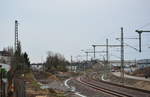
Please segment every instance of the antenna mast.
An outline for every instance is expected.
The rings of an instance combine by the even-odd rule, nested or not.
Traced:
[[[15,20],[15,41],[14,46],[16,52],[18,45],[18,22],[19,21]]]

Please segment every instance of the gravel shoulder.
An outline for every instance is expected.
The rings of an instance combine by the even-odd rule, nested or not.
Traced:
[[[132,87],[139,88],[140,89],[149,90],[150,92],[150,82],[149,81],[139,80],[127,78],[126,77],[124,83],[125,81],[125,85]],[[108,79],[112,82],[114,83],[121,84],[120,81],[121,81],[120,77],[116,76],[111,73],[108,74]]]
[[[74,79],[73,79],[69,81],[68,84],[73,87],[74,87],[77,92],[80,92],[80,94],[85,95],[87,97],[112,97],[109,95],[107,95],[98,91],[94,89],[90,88],[89,87],[82,84],[76,80]]]
[[[66,91],[65,87],[62,86],[63,82],[60,81],[57,77],[53,75],[48,73],[40,72],[39,73],[30,71],[30,72],[25,74],[24,79],[26,82],[26,91],[27,97],[39,97],[37,96],[42,97],[68,97],[65,93],[65,89]],[[42,88],[43,87],[45,88]]]
[[[132,87],[139,88],[140,89],[149,90],[150,92],[150,81],[138,80],[127,78],[125,78],[125,85]],[[93,66],[87,73],[87,76],[93,74],[91,73],[95,73],[96,76],[97,74],[96,79],[98,80],[102,80],[102,76],[104,76],[104,71],[105,73],[104,69],[105,70],[103,65],[102,65],[98,63],[94,65]],[[121,82],[121,78],[112,74],[111,72],[107,72],[106,77],[104,77],[104,79],[113,83],[119,84],[123,84]]]

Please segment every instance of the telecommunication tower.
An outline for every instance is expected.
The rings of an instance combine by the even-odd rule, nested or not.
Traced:
[[[15,52],[17,50],[18,44],[18,22],[19,21],[15,20],[15,44],[14,42]]]

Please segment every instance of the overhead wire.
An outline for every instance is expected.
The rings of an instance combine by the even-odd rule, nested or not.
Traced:
[[[137,30],[141,29],[150,25],[150,23],[148,23],[140,27],[139,26]]]
[[[138,51],[138,49],[124,42],[125,45],[137,51]],[[117,39],[115,39],[119,41],[121,40]]]

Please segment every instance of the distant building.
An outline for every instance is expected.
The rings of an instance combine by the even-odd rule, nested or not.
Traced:
[[[31,68],[34,70],[43,70],[43,66],[42,63],[37,63],[39,64],[33,63],[35,64],[31,64]]]
[[[150,67],[150,59],[140,59],[142,60],[138,60],[137,63],[137,67],[140,69],[142,69],[146,67]]]
[[[75,65],[71,65],[73,66],[69,66],[65,67],[70,71],[75,72],[77,71],[77,66]]]
[[[0,51],[0,63],[11,64],[11,54],[9,52],[5,51]]]

